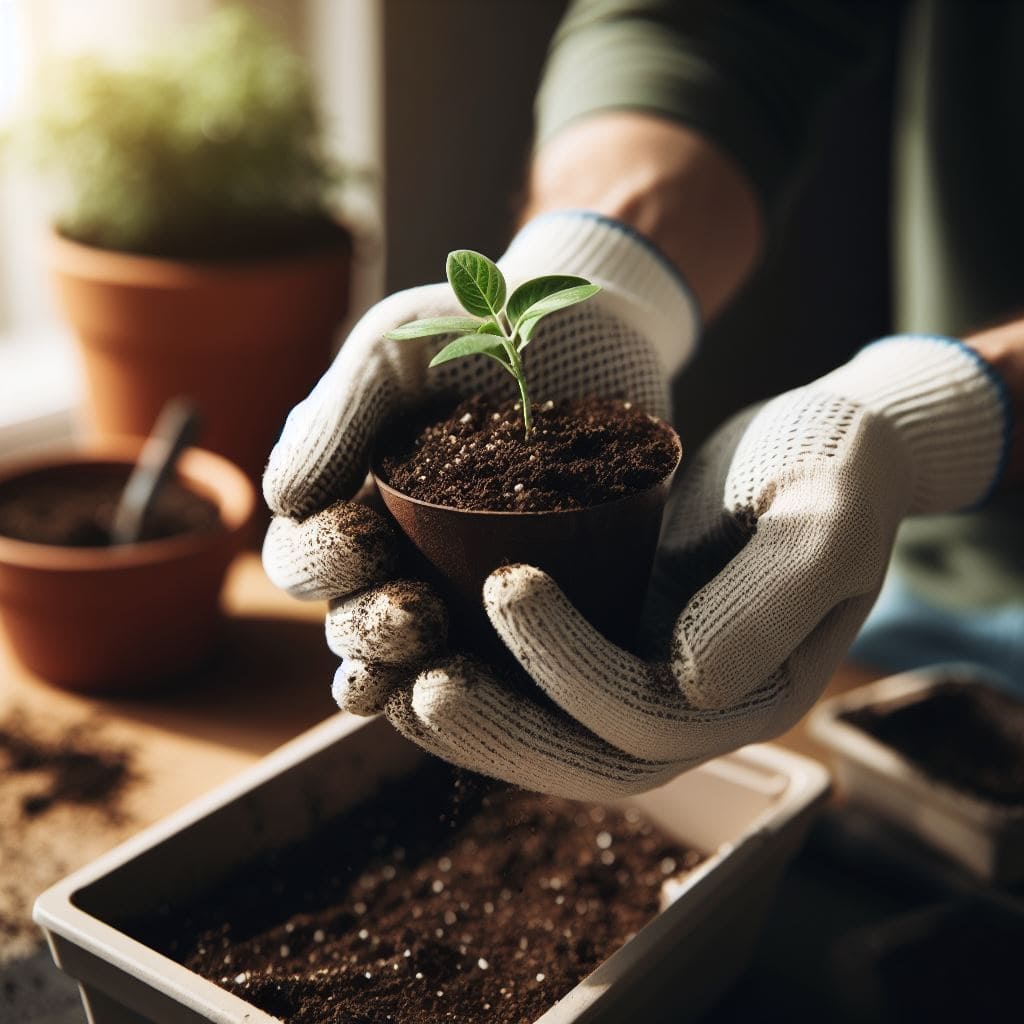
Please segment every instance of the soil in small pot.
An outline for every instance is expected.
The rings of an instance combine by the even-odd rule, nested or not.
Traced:
[[[389,785],[303,843],[252,864],[185,907],[161,908],[161,914],[127,926],[136,937],[246,1000],[292,1024],[435,1024],[439,1022],[530,1022],[537,1018],[659,912],[662,883],[691,869],[702,857],[666,836],[631,810],[607,809],[526,793],[459,772],[431,759],[409,779]]]
[[[674,468],[678,453],[673,437],[667,428],[626,401],[589,398],[534,406],[534,433],[525,440],[520,404],[512,400],[495,405],[477,396],[461,403],[441,420],[422,417],[390,433],[378,457],[387,482],[397,490],[422,501],[462,509],[515,512],[557,511],[584,508],[644,491],[665,478]]]
[[[229,210],[219,217],[211,210],[199,234],[193,221],[167,222],[159,233],[152,236],[144,248],[110,246],[102,232],[70,234],[57,225],[57,234],[71,242],[101,250],[159,260],[175,260],[198,265],[241,264],[302,258],[333,249],[351,248],[351,236],[347,229],[329,217],[317,213],[302,211],[278,213],[273,216],[232,216]]]
[[[105,547],[111,544],[110,532],[114,514],[130,472],[127,465],[82,463],[38,471],[0,483],[0,536],[34,543],[72,547]],[[175,481],[168,481],[146,518],[141,540],[148,541],[213,530],[220,525],[219,511],[212,502]]]
[[[845,713],[842,719],[894,749],[935,779],[992,803],[1011,806],[1024,806],[1024,703],[987,686],[949,681],[940,684],[925,697],[894,707],[868,706]]]

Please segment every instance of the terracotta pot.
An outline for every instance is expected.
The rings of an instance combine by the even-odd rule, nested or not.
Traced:
[[[411,497],[390,486],[381,474],[376,456],[371,461],[371,471],[385,507],[417,553],[425,576],[445,595],[455,611],[455,623],[471,629],[488,628],[480,598],[485,578],[502,564],[525,563],[541,568],[556,580],[569,598],[594,626],[613,639],[627,644],[636,632],[658,542],[664,507],[683,452],[678,436],[672,431],[678,455],[671,471],[655,485],[637,494],[577,510],[538,512],[471,511],[433,504]]]
[[[29,670],[57,685],[83,691],[137,691],[195,666],[211,650],[219,622],[219,591],[229,563],[239,549],[255,509],[255,489],[239,468],[214,453],[194,448],[186,451],[179,462],[178,481],[218,506],[220,528],[148,542],[109,548],[78,548],[32,543],[0,536],[0,620],[15,654]],[[141,439],[113,438],[98,443],[87,452],[63,453],[7,464],[0,472],[0,485],[45,470],[67,467],[71,471],[87,465],[130,466],[142,445]]]
[[[167,398],[181,394],[196,400],[203,414],[202,444],[237,463],[256,481],[290,408],[306,394],[329,364],[334,334],[347,309],[352,243],[341,230],[337,246],[278,260],[243,263],[187,262],[121,253],[82,245],[55,235],[50,240],[49,263],[59,301],[81,344],[88,389],[88,410],[92,426],[100,435],[146,435]]]

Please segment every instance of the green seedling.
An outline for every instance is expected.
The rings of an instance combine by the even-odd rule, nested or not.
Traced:
[[[601,289],[580,276],[552,275],[535,278],[520,285],[509,296],[506,280],[497,265],[486,257],[471,250],[457,250],[449,254],[446,263],[447,278],[457,299],[470,316],[428,318],[407,323],[387,333],[389,340],[404,340],[442,335],[456,335],[455,339],[440,349],[430,362],[431,367],[465,356],[483,355],[496,361],[516,380],[520,394],[525,438],[529,439],[533,431],[532,406],[522,361],[522,352],[532,339],[541,320],[550,314],[588,299]]]

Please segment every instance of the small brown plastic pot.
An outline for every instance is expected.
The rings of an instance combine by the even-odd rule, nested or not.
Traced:
[[[408,496],[389,485],[381,470],[378,452],[371,458],[371,471],[385,507],[418,556],[425,576],[451,602],[456,628],[490,629],[482,609],[482,587],[488,575],[503,564],[523,563],[535,566],[549,574],[590,623],[611,639],[628,644],[635,636],[654,560],[665,505],[682,456],[681,441],[669,425],[663,424],[672,434],[678,455],[670,472],[654,486],[636,494],[577,510],[529,512],[473,511],[434,504]]]
[[[81,548],[33,543],[0,536],[0,621],[15,655],[29,671],[58,686],[85,692],[142,691],[194,667],[212,648],[220,621],[219,592],[229,563],[241,547],[255,509],[255,490],[246,475],[234,464],[213,452],[192,448],[183,453],[178,465],[178,479],[189,489],[215,503],[221,520],[217,529],[110,548]],[[140,450],[142,439],[111,437],[83,452],[64,452],[8,464],[0,470],[0,486],[30,475],[58,470],[74,473],[93,467],[131,466]]]

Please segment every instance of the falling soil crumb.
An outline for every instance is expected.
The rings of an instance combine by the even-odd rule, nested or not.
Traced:
[[[702,857],[661,833],[632,810],[614,810],[529,794],[462,774],[430,760],[410,780],[392,784],[308,841],[254,864],[182,908],[163,907],[157,916],[127,925],[132,934],[246,1000],[292,1024],[418,1024],[422,1022],[532,1022],[648,922],[659,911],[662,883],[691,869]]]
[[[843,714],[843,719],[896,750],[935,779],[996,804],[1018,806],[1024,804],[1024,702],[983,685],[948,682],[939,685],[925,697],[894,707],[867,707]]]
[[[386,481],[397,490],[423,501],[463,509],[528,512],[582,508],[638,493],[658,483],[672,471],[679,450],[668,428],[625,401],[597,399],[543,403],[534,407],[534,431],[529,441],[525,441],[519,402],[494,405],[478,397],[459,404],[446,418],[424,423],[422,419],[390,433],[377,457]]]

